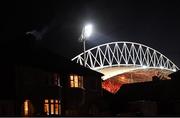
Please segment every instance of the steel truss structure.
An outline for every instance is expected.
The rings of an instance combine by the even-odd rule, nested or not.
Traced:
[[[119,41],[121,42],[113,42],[100,45],[92,48],[85,51],[86,55],[85,62],[85,66],[94,70],[101,69],[106,67],[119,66],[135,66],[151,68],[156,68],[165,69],[173,71],[179,70],[179,68],[170,60],[165,56],[159,52],[145,45],[139,43],[131,42]],[[84,61],[84,56],[83,58],[84,53],[81,53],[72,59],[72,61],[75,61],[81,65],[83,65]]]

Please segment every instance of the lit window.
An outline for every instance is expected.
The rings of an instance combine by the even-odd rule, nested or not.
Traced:
[[[74,87],[78,87],[78,76],[74,76]]]
[[[51,114],[54,114],[54,100],[51,100],[51,105],[50,103],[51,108],[50,106],[51,110]]]
[[[54,114],[54,104],[51,104],[51,114]]]
[[[22,107],[22,115],[25,116],[30,116],[34,113],[33,109],[33,105],[32,105],[30,100],[27,99],[23,102]]]
[[[54,103],[54,101],[55,100],[51,99],[51,103]]]
[[[81,88],[83,88],[83,77],[82,76],[74,75],[70,75],[70,87]]]
[[[44,106],[44,111],[47,115],[51,115],[55,114],[56,115],[60,115],[61,113],[61,109],[60,100],[53,100],[55,99],[47,100],[46,98]]]
[[[45,100],[45,103],[48,103],[48,100]]]
[[[46,104],[45,102],[44,107],[44,111],[48,116],[49,114],[49,104]]]
[[[58,103],[55,103],[55,114],[58,115]]]
[[[60,86],[60,78],[58,74],[54,73],[53,76],[53,84],[59,86]]]
[[[29,100],[25,100],[24,105],[24,115],[27,116],[29,115]]]

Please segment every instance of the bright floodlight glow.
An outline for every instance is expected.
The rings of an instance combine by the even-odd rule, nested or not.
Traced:
[[[173,71],[176,72],[176,69],[174,67]]]
[[[145,65],[143,65],[142,68],[145,68],[143,69],[149,68]]]
[[[84,28],[84,35],[86,38],[90,36],[92,33],[92,25],[91,24],[87,24]]]

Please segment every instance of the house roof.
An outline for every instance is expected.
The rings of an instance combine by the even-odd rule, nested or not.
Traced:
[[[122,85],[121,89],[116,93],[116,96],[117,98],[129,101],[146,100],[175,100],[180,98],[179,94],[177,90],[179,90],[179,82],[176,81],[176,80],[170,79],[172,80],[162,80],[146,82],[137,83],[127,84]]]
[[[71,72],[80,74],[84,75],[94,75],[103,76],[103,74],[82,66],[71,61],[62,56],[59,55],[52,52],[46,48],[41,47],[40,48],[38,44],[36,44],[36,41],[30,40],[25,40],[27,41],[22,40],[17,42],[16,41],[9,43],[1,44],[1,51],[0,49],[1,57],[1,62],[4,63],[12,63],[26,65],[44,69],[50,71],[60,72],[67,73]]]

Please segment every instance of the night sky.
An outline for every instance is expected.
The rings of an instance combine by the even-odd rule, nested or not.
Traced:
[[[39,37],[36,41],[42,46],[47,48],[57,53],[70,59],[82,52],[82,43],[79,42],[78,39],[81,33],[82,28],[85,23],[93,23],[95,31],[92,36],[87,42],[87,48],[91,48],[100,44],[115,41],[129,41],[141,43],[153,48],[157,50],[166,56],[171,60],[178,66],[180,67],[180,2],[171,0],[169,1],[157,0],[148,2],[147,0],[141,1],[131,0],[133,1],[125,0],[111,0],[107,1],[103,0],[91,1],[82,0],[82,1],[75,0],[69,1],[71,0],[29,0],[23,1],[8,1],[0,3],[1,18],[1,43],[6,42],[10,43],[14,41],[22,40],[23,36],[26,35],[26,32],[35,31]]]

